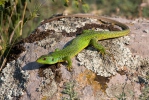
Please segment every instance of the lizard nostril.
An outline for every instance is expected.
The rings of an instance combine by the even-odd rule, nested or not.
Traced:
[[[46,60],[46,58],[43,58],[43,60]]]

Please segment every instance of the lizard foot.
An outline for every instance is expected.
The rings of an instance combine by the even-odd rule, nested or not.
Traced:
[[[110,59],[114,60],[114,56],[107,47],[106,51],[102,52],[100,52],[101,54],[101,58],[104,60],[102,61],[109,59]]]
[[[114,58],[113,54],[110,53],[110,49],[108,48],[104,49],[106,48],[102,48],[100,51],[100,52],[102,59],[106,58],[106,56],[108,56]]]
[[[71,66],[67,66],[67,70],[71,72],[72,71],[72,67]]]

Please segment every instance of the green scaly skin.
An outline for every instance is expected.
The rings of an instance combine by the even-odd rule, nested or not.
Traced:
[[[106,39],[119,37],[124,36],[128,34],[130,30],[129,29],[127,26],[121,23],[117,22],[118,24],[119,25],[124,29],[120,31],[100,31],[88,30],[84,30],[82,34],[78,36],[73,40],[72,41],[68,46],[61,50],[56,49],[55,52],[52,53],[47,55],[43,55],[37,59],[37,62],[43,64],[55,64],[59,62],[65,62],[65,60],[68,64],[69,65],[67,67],[69,71],[71,69],[72,61],[71,63],[71,58],[75,56],[76,55],[90,44],[98,50],[103,54],[105,54],[105,50],[103,46],[97,43],[98,40],[102,40]]]

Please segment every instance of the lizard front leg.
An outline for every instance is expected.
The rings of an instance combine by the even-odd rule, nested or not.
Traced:
[[[66,58],[65,56],[63,60],[67,61],[68,65],[67,66],[67,68],[70,72],[72,68],[72,62],[70,57],[68,55]]]

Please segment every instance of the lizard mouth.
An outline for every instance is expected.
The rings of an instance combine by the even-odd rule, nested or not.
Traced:
[[[35,61],[41,64],[46,64],[47,62],[39,58]]]

